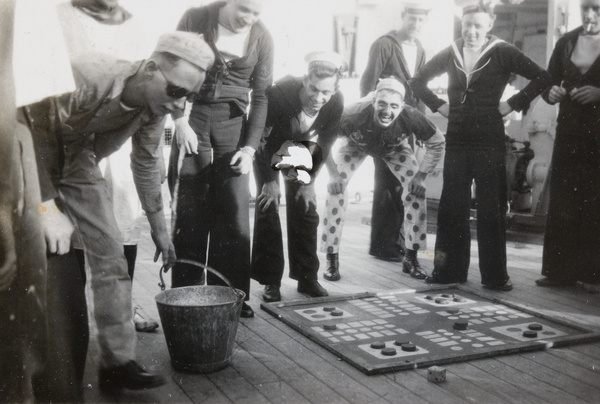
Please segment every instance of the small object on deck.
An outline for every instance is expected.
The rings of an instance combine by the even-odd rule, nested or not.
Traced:
[[[333,330],[337,329],[337,325],[335,324],[324,324],[323,327],[324,330]]]
[[[334,310],[329,313],[333,316],[343,316],[343,311],[339,310]]]
[[[385,356],[395,356],[397,353],[396,349],[392,347],[386,347],[381,350],[381,354]]]
[[[329,306],[325,306],[324,308],[323,306],[323,311],[327,312],[331,312],[337,309],[335,308],[337,307]]]
[[[537,323],[532,323],[528,325],[529,330],[538,331],[542,330],[543,328],[543,326],[541,324]]]
[[[402,345],[410,343],[409,341],[403,340],[396,340],[394,343],[394,345],[399,346],[404,346]]]
[[[386,347],[385,342],[379,341],[375,341],[370,344],[371,348],[376,349],[382,349]]]
[[[462,319],[458,320],[454,323],[454,329],[459,330],[465,330],[468,328],[468,324],[469,324],[468,320]]]
[[[465,299],[463,297],[459,296],[455,296],[453,299],[454,302],[465,302]]]
[[[428,368],[428,381],[436,383],[440,383],[445,381],[446,379],[446,369],[442,367],[438,366],[432,366]]]
[[[537,331],[530,330],[527,330],[523,331],[523,336],[526,338],[536,338],[538,335]]]
[[[406,343],[401,346],[401,349],[406,352],[413,352],[417,351],[417,348],[415,344],[411,343]]]
[[[448,298],[452,296],[449,294],[441,294],[441,297],[446,298]]]
[[[426,294],[425,299],[429,300],[433,300],[433,297],[431,295],[427,295]]]
[[[448,304],[448,303],[447,299],[443,298],[436,298],[435,301],[435,303],[440,304]]]

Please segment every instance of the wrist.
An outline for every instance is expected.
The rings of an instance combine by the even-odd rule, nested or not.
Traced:
[[[256,151],[255,149],[250,146],[245,146],[239,149],[239,150],[244,153],[248,155],[253,159],[254,159]]]

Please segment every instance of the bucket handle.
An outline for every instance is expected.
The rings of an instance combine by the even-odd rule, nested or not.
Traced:
[[[187,264],[199,267],[205,269],[213,274],[222,280],[236,295],[241,301],[243,298],[243,294],[238,293],[238,290],[234,288],[228,279],[218,271],[208,266],[196,261],[185,259],[177,259],[176,262],[177,263]],[[163,273],[166,272],[164,264],[160,269],[159,273],[160,281],[158,285],[163,292],[166,287],[166,283],[164,282]]]

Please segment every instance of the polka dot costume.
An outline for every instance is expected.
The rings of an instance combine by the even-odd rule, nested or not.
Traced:
[[[384,157],[384,161],[393,174],[401,182],[403,189],[403,202],[405,211],[404,230],[407,249],[421,250],[426,248],[427,213],[426,199],[408,193],[408,185],[419,169],[418,163],[406,139],[394,154]],[[326,210],[323,222],[321,241],[321,251],[328,253],[338,253],[340,245],[347,204],[347,194],[345,193],[335,195],[329,194],[326,201]],[[340,148],[335,159],[338,171],[345,182],[345,191],[351,178],[366,158],[368,154],[346,139],[344,144]]]

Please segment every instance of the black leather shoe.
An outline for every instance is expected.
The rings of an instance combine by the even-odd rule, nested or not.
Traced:
[[[418,279],[422,280],[428,278],[427,272],[421,267],[419,262],[416,257],[412,258],[405,257],[402,263],[402,271],[405,273],[409,273],[412,278]]]
[[[298,285],[297,290],[300,293],[307,295],[311,297],[321,297],[328,296],[328,292],[320,285],[318,281],[314,280],[304,280],[302,281],[298,281]]]
[[[250,318],[254,317],[254,312],[252,308],[245,302],[242,305],[240,317],[245,318]]]
[[[99,387],[101,391],[108,392],[123,389],[128,389],[137,390],[157,387],[166,383],[164,376],[151,374],[143,370],[141,366],[136,361],[130,361],[123,365],[112,367],[99,369]]]
[[[443,279],[438,276],[434,274],[430,275],[432,276],[427,276],[425,279],[425,283],[430,284],[444,284],[461,283],[465,283],[456,281],[448,280]]]
[[[507,292],[512,290],[513,289],[513,285],[511,281],[507,280],[504,284],[500,285],[485,285],[484,283],[483,287],[490,290],[497,291]]]
[[[324,279],[331,281],[336,281],[342,278],[339,271],[339,264],[338,253],[331,253],[327,255],[327,259],[328,267],[325,271],[323,275]]]
[[[281,286],[275,285],[266,285],[262,297],[265,302],[277,302],[281,300],[280,287]]]

